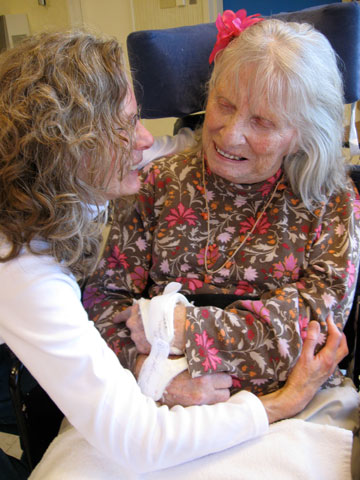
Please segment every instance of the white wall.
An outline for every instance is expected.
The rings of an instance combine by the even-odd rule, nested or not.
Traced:
[[[134,25],[133,21],[131,0],[70,0],[74,3],[80,3],[81,12],[84,25],[96,30],[97,31],[111,36],[115,36],[124,47],[125,45],[128,34],[134,30]]]
[[[54,30],[65,29],[69,27],[69,20],[67,0],[47,0],[47,6],[41,6],[38,4],[38,0],[0,0],[0,15],[9,14],[27,14],[31,34],[33,34],[45,30],[53,29]]]
[[[177,6],[173,8],[160,9],[160,0],[46,0],[46,7],[38,6],[38,0],[0,0],[0,14],[26,13],[28,16],[31,34],[42,30],[55,29],[64,29],[83,25],[98,33],[115,36],[126,50],[126,38],[133,30],[168,28],[214,21],[218,12],[222,10],[222,0],[197,0],[196,4],[190,5],[189,0],[185,0],[185,6]],[[144,124],[154,135],[171,134],[175,118],[160,120],[145,120]]]

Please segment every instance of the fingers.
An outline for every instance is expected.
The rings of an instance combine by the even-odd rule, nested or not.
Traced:
[[[137,328],[143,329],[143,325],[141,315],[139,309],[139,305],[135,304],[137,305],[134,305],[128,309],[130,311],[127,320],[126,318],[126,323],[127,325],[130,330],[136,327]]]
[[[213,374],[205,375],[201,377],[197,377],[198,383],[198,404],[213,404],[227,401],[230,397],[230,388],[232,385],[232,380],[231,376],[225,373],[215,373]]]
[[[339,331],[333,320],[333,316],[330,312],[326,319],[328,328],[328,336],[325,344],[321,350],[321,355],[328,358],[329,363],[339,363],[348,353],[348,351],[346,339],[343,333]],[[303,345],[303,351],[304,355],[307,359],[311,359],[314,355],[316,346],[320,340],[320,327],[319,323],[315,321],[311,321],[308,326],[307,335]]]
[[[130,331],[130,336],[136,347],[139,353],[147,354],[151,351],[151,346],[146,337],[146,336],[141,316],[139,307],[136,303],[131,309],[131,313],[129,317],[126,321],[126,325]]]
[[[327,318],[328,330],[329,334],[327,342],[327,345],[331,348],[335,349],[336,351],[335,355],[336,363],[339,363],[349,352],[346,339],[344,333],[339,331],[334,322],[331,314],[329,314]]]
[[[332,314],[329,314],[326,319],[327,323],[328,331],[328,335],[325,348],[332,351],[336,351],[338,348],[340,344],[342,336],[342,334],[338,329],[334,323]]]
[[[229,389],[232,385],[232,379],[230,375],[225,373],[215,373],[208,376],[211,380],[212,384],[215,389]]]
[[[331,371],[333,372],[336,366],[348,353],[347,342],[344,334],[338,329],[333,320],[333,317],[330,313],[326,319],[328,327],[328,336],[325,345],[320,352],[324,359],[327,359],[329,365],[331,365]]]
[[[329,314],[326,320],[328,328],[328,334],[327,338],[326,343],[321,349],[315,356],[315,360],[319,360],[323,367],[323,370],[328,376],[333,373],[337,365],[348,353],[347,342],[344,334],[338,329],[333,320],[332,314]]]
[[[211,379],[214,389],[214,393],[213,400],[211,404],[222,402],[226,402],[230,397],[230,388],[232,385],[232,379],[230,375],[223,373],[216,373],[210,375]]]
[[[214,397],[213,401],[209,402],[209,404],[214,404],[222,402],[226,402],[230,397],[230,390],[228,389],[216,389],[214,393]]]
[[[347,347],[344,335],[339,331],[334,322],[331,314],[326,319],[328,327],[328,334],[326,342],[319,351],[315,355],[315,349],[322,339],[322,335],[320,335],[320,325],[316,322],[310,322],[308,326],[307,336],[304,342],[300,356],[289,376],[284,387],[280,389],[275,402],[271,395],[265,396],[263,402],[268,413],[269,417],[269,421],[273,421],[289,417],[294,415],[303,409],[313,397],[321,386],[329,377],[334,371],[338,363],[347,354]]]
[[[302,355],[309,359],[313,358],[316,346],[318,344],[320,333],[320,324],[316,321],[310,321],[308,325],[306,338],[305,338],[302,350]]]
[[[178,404],[184,406],[210,404],[227,401],[230,396],[230,389],[232,382],[230,375],[223,373],[209,374],[194,378],[191,377],[187,370],[174,378],[166,388],[162,399],[162,403],[166,404],[170,407]]]
[[[336,362],[338,363],[344,358],[348,355],[349,351],[346,338],[344,333],[342,333],[342,335],[340,345],[337,351],[337,355]]]
[[[213,404],[227,401],[230,397],[230,388],[232,384],[232,380],[230,376],[222,373],[214,374],[205,375],[191,380],[195,381],[194,386],[194,391],[193,396],[194,404],[200,405],[209,404]]]
[[[334,355],[335,361],[337,365],[349,352],[346,338],[343,332],[340,332],[333,321],[333,319],[329,317],[327,318],[328,328],[329,333],[327,341],[327,345],[335,350]]]
[[[130,307],[129,307],[122,311],[117,313],[114,315],[113,320],[114,323],[120,323],[125,322],[129,319],[132,314],[137,313],[138,313],[139,306],[138,305],[134,305]]]

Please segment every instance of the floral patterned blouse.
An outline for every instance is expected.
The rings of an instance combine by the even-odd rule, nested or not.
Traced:
[[[279,388],[298,358],[309,319],[320,321],[325,342],[326,317],[332,310],[336,325],[343,327],[349,314],[353,298],[359,259],[360,217],[360,201],[350,178],[342,191],[310,213],[292,190],[281,170],[264,182],[250,185],[233,184],[205,169],[206,191],[202,179],[202,160],[199,153],[188,157],[182,155],[159,160],[150,167],[134,208],[125,214],[126,207],[120,202],[115,206],[114,219],[104,254],[84,293],[84,304],[99,330],[125,367],[134,368],[136,350],[124,325],[112,323],[112,318],[118,311],[131,304],[134,297],[159,295],[170,281],[181,282],[183,294],[210,294],[214,301],[205,307],[187,306],[186,337],[186,354],[190,371],[193,376],[223,371],[232,373],[234,389],[247,389],[257,394],[264,394]],[[224,309],[216,306],[216,294],[231,294],[239,297]],[[207,258],[209,274],[204,269],[205,251],[209,235]],[[342,381],[336,374],[329,383],[334,385]],[[277,185],[277,190],[265,211],[261,214]],[[243,246],[230,258],[235,249],[243,241]],[[259,216],[253,232],[249,234]]]

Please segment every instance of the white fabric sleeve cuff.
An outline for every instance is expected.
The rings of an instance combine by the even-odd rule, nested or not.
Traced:
[[[141,368],[138,379],[138,383],[143,393],[155,400],[159,400],[168,384],[172,379],[187,368],[187,362],[185,357],[175,360],[168,360],[169,353],[181,354],[178,349],[171,348],[171,342],[174,336],[174,311],[175,307],[178,303],[189,305],[188,300],[182,294],[178,293],[181,288],[181,284],[176,282],[171,282],[165,288],[163,294],[155,297],[150,300],[142,298],[136,302],[139,306],[146,337],[151,346],[151,351]]]
[[[160,400],[167,386],[177,375],[186,370],[188,366],[186,357],[181,357],[170,361],[167,357],[164,362],[163,359],[159,354],[155,356],[151,352],[143,364],[138,377],[138,384],[142,392],[156,401]]]
[[[254,426],[255,426],[253,434],[256,436],[261,435],[268,432],[269,426],[269,422],[267,414],[265,408],[262,403],[260,399],[255,395],[247,391],[243,390],[232,395],[226,403],[246,405],[246,408],[248,408],[248,419],[252,421]]]
[[[181,288],[181,284],[177,282],[171,282],[165,287],[163,294],[154,297],[150,300],[142,298],[136,301],[139,305],[146,337],[149,343],[152,345],[155,338],[160,338],[170,344],[174,336],[174,312],[175,306],[179,303],[185,305],[191,305],[183,294],[178,293]],[[181,352],[172,352],[170,353],[183,353]]]

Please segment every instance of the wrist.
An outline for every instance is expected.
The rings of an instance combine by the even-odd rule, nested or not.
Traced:
[[[298,413],[301,412],[312,398],[305,389],[301,390],[301,391],[290,383],[286,383],[283,387],[276,391],[259,398],[262,402],[268,416],[269,423],[273,423],[280,420],[293,417]]]
[[[142,354],[138,354],[135,363],[134,371],[133,373],[136,379],[138,379],[140,371],[144,362],[147,357],[147,355]]]
[[[174,336],[172,341],[171,346],[181,351],[185,351],[186,337],[185,331],[186,311],[186,307],[181,304],[177,304],[174,310]]]
[[[282,389],[271,393],[260,397],[259,398],[262,403],[268,417],[269,423],[270,424],[282,419],[284,416],[282,412]]]

